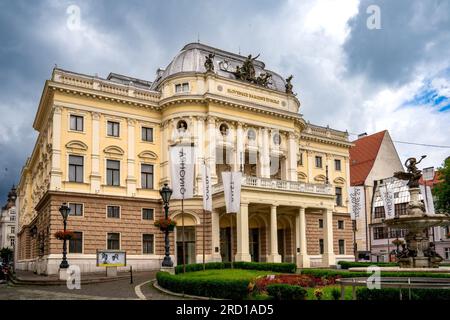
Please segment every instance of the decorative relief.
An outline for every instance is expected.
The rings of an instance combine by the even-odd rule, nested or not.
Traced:
[[[138,157],[147,160],[157,160],[158,158],[157,154],[154,152],[149,150],[145,150],[140,153],[139,153]]]
[[[102,151],[106,154],[110,156],[123,156],[124,154],[124,150],[121,148],[117,146],[108,146]]]
[[[84,142],[77,140],[73,140],[69,142],[65,145],[66,148],[71,150],[72,151],[87,151],[88,147]]]

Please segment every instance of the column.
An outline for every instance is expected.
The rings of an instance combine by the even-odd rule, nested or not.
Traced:
[[[236,162],[235,160],[236,166],[236,170],[238,171],[243,170],[244,152],[244,145],[243,128],[243,124],[240,122],[237,123],[236,136]]]
[[[236,220],[237,242],[237,252],[235,256],[235,261],[251,261],[251,257],[249,251],[249,239],[248,216],[248,203],[242,203],[241,201],[240,210],[236,215]]]
[[[323,264],[326,266],[331,266],[336,264],[334,252],[334,248],[333,243],[334,243],[333,228],[333,213],[331,209],[325,209],[324,212],[324,253],[322,259]]]
[[[96,193],[100,192],[101,179],[100,168],[100,114],[96,112],[91,112],[92,126],[92,139],[91,162],[91,170],[90,179],[91,189],[91,193]]]
[[[208,141],[208,157],[207,162],[210,167],[211,173],[212,184],[213,184],[217,183],[216,164],[215,158],[216,154],[216,123],[215,118],[210,116],[207,121],[208,121],[207,137]]]
[[[300,253],[297,252],[297,266],[301,268],[310,268],[310,261],[309,256],[307,253],[307,248],[306,225],[306,221],[305,208],[300,207],[298,213],[296,217],[296,230],[297,236],[296,240],[299,245],[297,245],[297,248],[300,248]]]
[[[307,150],[305,153],[307,157],[307,163],[308,169],[307,167],[308,173],[308,183],[314,183],[314,179],[312,171],[315,165],[314,160],[314,155],[312,151]]]
[[[219,212],[213,209],[211,213],[212,235],[212,261],[217,262],[221,262],[222,258],[221,259],[220,248],[220,219]]]
[[[168,150],[169,141],[168,143],[169,129],[169,121],[165,121],[160,124],[161,143],[161,158],[162,176],[160,180],[160,184],[163,185],[163,183],[168,183],[169,181],[169,168],[168,161],[169,157],[168,152],[169,148]]]
[[[52,123],[52,154],[51,171],[51,175],[50,182],[51,180],[50,190],[60,190],[61,188],[62,173],[61,168],[61,129],[62,111],[62,107],[58,106],[54,106],[53,112]]]
[[[281,257],[278,252],[278,243],[277,222],[277,206],[275,205],[271,205],[270,220],[270,250],[268,260],[270,262],[281,262]]]
[[[126,180],[127,190],[127,196],[136,196],[136,182],[137,182],[135,174],[135,120],[129,118],[127,121],[128,126],[127,127],[127,135],[128,139],[127,144],[127,176]]]
[[[298,145],[295,133],[294,134],[293,132],[288,134],[288,144],[289,152],[288,150],[289,155],[287,167],[288,169],[287,180],[293,181],[297,181],[297,159]]]
[[[262,161],[261,165],[262,169],[262,177],[266,178],[270,178],[270,153],[269,140],[269,136],[268,129],[264,128],[262,130]]]

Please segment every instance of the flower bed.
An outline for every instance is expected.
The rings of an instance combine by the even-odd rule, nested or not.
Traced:
[[[311,275],[302,275],[292,274],[290,275],[284,274],[280,275],[271,275],[264,277],[257,278],[251,285],[252,289],[256,292],[261,293],[267,292],[267,286],[274,284],[282,284],[293,285],[305,288],[312,288],[336,284],[336,277],[331,277],[327,278],[323,277],[318,277]]]

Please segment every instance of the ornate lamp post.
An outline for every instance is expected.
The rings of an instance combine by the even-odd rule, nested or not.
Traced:
[[[70,207],[65,203],[63,203],[59,209],[60,212],[63,218],[64,230],[64,234],[66,231],[67,219],[70,212]],[[67,252],[67,247],[66,238],[64,238],[63,241],[63,257],[60,265],[60,269],[65,269],[69,267],[66,256]]]
[[[168,219],[169,207],[169,202],[173,191],[169,188],[167,183],[166,182],[162,188],[161,187],[160,194],[163,202],[165,214],[165,219],[167,220]],[[165,256],[163,261],[162,264],[163,267],[173,267],[173,262],[170,257],[170,251],[169,234],[169,230],[170,229],[166,228],[165,233]]]

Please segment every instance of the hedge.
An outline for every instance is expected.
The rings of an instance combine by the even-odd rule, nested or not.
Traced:
[[[364,272],[341,271],[337,270],[315,269],[302,269],[301,274],[305,274],[314,276],[319,277],[339,277],[344,278],[363,277],[367,277],[371,275],[370,273]],[[419,272],[421,271],[413,272],[404,272],[400,271],[398,272],[381,272],[381,276],[388,277],[423,277],[446,278],[450,278],[450,273],[441,273]]]
[[[271,284],[267,286],[267,290],[268,294],[276,300],[305,300],[307,293],[305,289],[301,287],[296,285],[282,284]]]
[[[233,264],[235,269],[244,269],[266,271],[270,271],[282,273],[295,273],[297,268],[295,263],[270,263],[248,262],[234,262]],[[211,262],[205,264],[205,269],[227,269],[231,268],[231,262]],[[185,266],[186,272],[190,272],[199,271],[203,270],[203,264],[189,264]],[[183,265],[179,265],[175,267],[175,273],[177,274],[183,272]]]
[[[387,301],[400,300],[400,289],[402,292],[402,300],[409,300],[409,289],[387,288],[379,289],[357,288],[356,293],[356,300],[370,300]],[[411,289],[411,300],[437,300],[446,301],[450,300],[450,290],[446,289]]]
[[[398,266],[398,263],[393,262],[387,263],[389,262],[358,262],[344,261],[340,261],[339,260],[338,265],[340,265],[342,269],[347,269],[357,267],[367,267],[371,266],[388,267],[393,267]]]
[[[156,278],[160,286],[173,292],[182,293],[192,295],[227,299],[240,300],[245,298],[248,294],[248,290],[249,280],[227,280],[205,279],[196,279],[182,278],[167,272],[157,272]]]

